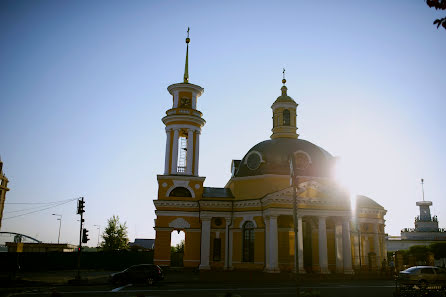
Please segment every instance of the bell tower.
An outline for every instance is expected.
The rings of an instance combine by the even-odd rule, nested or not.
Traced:
[[[271,139],[283,137],[288,138],[298,138],[296,122],[296,109],[298,105],[292,98],[287,95],[287,91],[285,75],[285,69],[283,69],[283,77],[282,81],[283,85],[281,89],[282,94],[276,100],[271,107],[273,111],[273,125]]]
[[[204,89],[197,85],[189,83],[188,64],[188,48],[190,41],[188,27],[186,42],[186,55],[185,68],[183,82],[170,85],[167,89],[172,96],[172,108],[166,111],[166,116],[161,119],[166,127],[166,143],[165,160],[164,175],[175,175],[198,176],[199,158],[199,137],[201,133],[201,129],[205,123],[201,112],[197,110],[197,100],[202,94]]]

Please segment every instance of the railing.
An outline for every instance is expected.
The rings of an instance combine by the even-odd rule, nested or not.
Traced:
[[[186,167],[184,166],[178,166],[177,169],[177,173],[185,173],[186,171]]]
[[[400,231],[402,232],[446,232],[446,228],[437,228],[436,230],[428,231],[418,231],[414,228],[405,228]]]
[[[166,113],[168,115],[173,115],[177,114],[182,115],[192,115],[200,117],[202,117],[202,113],[200,111],[192,109],[176,108],[172,108],[174,109],[167,110]]]

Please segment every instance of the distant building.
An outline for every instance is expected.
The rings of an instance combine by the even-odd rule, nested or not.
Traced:
[[[0,159],[0,229],[1,227],[1,222],[2,224],[4,205],[6,196],[6,192],[10,190],[9,189],[7,186],[7,185],[9,181],[2,171],[3,163]]]
[[[135,240],[134,242],[130,242],[129,245],[131,247],[141,247],[145,249],[154,249],[155,241],[155,239],[149,239],[135,238]]]
[[[401,236],[389,236],[387,239],[387,250],[389,251],[406,250],[415,245],[423,245],[427,246],[433,243],[442,242],[446,242],[446,228],[439,228],[437,216],[431,217],[430,208],[432,201],[417,201],[416,204],[420,209],[420,215],[415,218],[415,228],[405,228],[401,230]]]

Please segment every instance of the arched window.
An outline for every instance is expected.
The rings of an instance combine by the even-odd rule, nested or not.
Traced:
[[[243,262],[254,262],[254,226],[253,222],[249,221],[248,221],[244,223],[243,228]]]
[[[286,126],[290,126],[290,111],[287,109],[286,108],[283,112],[283,125]]]
[[[183,187],[177,187],[171,191],[169,195],[169,197],[192,197],[191,193],[187,188]]]

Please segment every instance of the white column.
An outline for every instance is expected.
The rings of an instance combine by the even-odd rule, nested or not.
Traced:
[[[178,153],[178,147],[179,135],[179,131],[178,129],[174,129],[173,143],[172,148],[172,161],[170,173],[172,174],[176,174],[177,172]]]
[[[299,216],[298,219],[298,257],[299,273],[305,273],[304,267],[303,248],[303,234],[302,221],[302,217]]]
[[[179,102],[179,91],[174,91],[173,100],[173,108],[178,108]]]
[[[369,264],[368,258],[369,248],[368,235],[366,232],[362,239],[362,255],[363,253],[362,264],[363,266],[366,265],[368,266]]]
[[[270,238],[269,236],[270,242],[270,272],[278,272],[280,271],[278,265],[278,248],[277,217],[275,216],[270,216],[270,227],[269,225],[270,233]]]
[[[199,268],[201,270],[209,270],[210,268],[209,263],[210,253],[210,235],[211,219],[209,218],[202,218],[201,239],[201,260]]]
[[[355,255],[354,259],[354,263],[355,269],[359,269],[360,267],[360,256],[361,258],[360,252],[360,248],[359,250],[360,244],[359,246],[360,228],[358,223],[355,227],[355,231],[353,235],[353,239],[354,255]]]
[[[200,131],[196,131],[195,136],[195,152],[194,163],[194,174],[192,175],[198,176],[199,158],[199,138],[201,133]]]
[[[376,256],[376,262],[377,268],[380,268],[381,266],[381,252],[379,238],[378,229],[379,231],[378,224],[373,224],[374,242],[374,249]]]
[[[320,272],[321,274],[325,274],[329,273],[328,269],[327,248],[326,224],[326,217],[319,217],[319,234],[318,232],[319,238],[319,260]]]
[[[343,245],[343,260],[344,274],[353,274],[352,263],[351,243],[350,234],[350,223],[349,219],[347,219],[343,221],[343,226],[342,230],[343,240],[342,239]]]
[[[341,273],[343,272],[344,265],[343,260],[344,262],[343,255],[343,228],[342,223],[338,220],[336,220],[335,225],[335,243],[336,263],[336,272]]]
[[[167,129],[166,127],[166,134],[167,138],[166,141],[165,158],[165,164],[164,175],[168,175],[169,173],[169,168],[170,154],[171,136],[171,129]]]
[[[265,271],[270,271],[271,267],[270,260],[270,222],[269,217],[264,217],[265,225]]]
[[[188,132],[187,147],[186,166],[186,172],[188,175],[192,175],[193,159],[193,151],[194,131],[191,129],[189,129]]]
[[[197,95],[198,94],[194,93],[192,95],[192,109],[196,109],[197,101]]]

